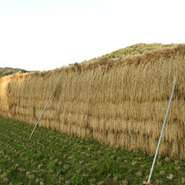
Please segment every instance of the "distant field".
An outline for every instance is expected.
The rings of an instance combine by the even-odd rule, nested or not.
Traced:
[[[11,120],[0,118],[0,184],[5,185],[7,184],[20,185],[36,184],[41,185],[45,184],[52,185],[62,185],[64,184],[73,185],[137,185],[141,184],[148,174],[150,166],[153,158],[140,152],[130,152],[120,149],[114,149],[105,145],[101,145],[94,141],[75,138],[49,130],[42,128],[38,128],[34,136],[32,141],[27,140],[32,128],[33,127],[26,124]],[[155,169],[153,180],[154,184],[166,185],[181,185],[185,184],[185,161],[171,160],[168,158],[160,158]]]

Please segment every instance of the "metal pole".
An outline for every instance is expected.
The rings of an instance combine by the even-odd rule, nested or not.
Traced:
[[[170,110],[172,101],[174,95],[176,83],[176,79],[174,79],[173,84],[173,85],[170,98],[169,101],[166,113],[164,119],[162,127],[160,134],[159,140],[157,146],[155,154],[152,165],[150,171],[149,176],[147,182],[149,185],[150,183],[150,182],[154,168],[158,153],[159,153],[159,149],[160,147],[161,141],[164,135],[164,130],[166,126],[168,117],[169,115]]]

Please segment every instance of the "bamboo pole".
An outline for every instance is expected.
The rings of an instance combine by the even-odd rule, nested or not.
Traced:
[[[157,146],[155,154],[152,165],[150,171],[149,176],[147,182],[147,184],[150,184],[151,179],[153,172],[157,157],[159,152],[161,141],[164,135],[164,131],[166,127],[169,114],[172,102],[173,97],[174,95],[176,83],[176,79],[174,79],[173,84],[173,85],[170,98],[169,101],[166,113],[164,119],[162,127],[160,134],[160,135]]]
[[[42,112],[41,112],[39,117],[37,121],[35,122],[34,127],[29,137],[29,139],[30,141],[38,125],[41,120],[43,115],[45,112],[51,101],[51,100],[55,98],[55,95],[58,85],[59,87],[60,81],[61,78],[59,78],[56,86],[54,91],[50,96],[43,109]]]
[[[39,123],[42,118],[42,117],[45,112],[47,108],[54,96],[52,95],[54,94],[52,94],[49,99],[46,103],[41,113],[40,114],[39,119],[35,122],[34,127],[30,135],[29,139],[31,140],[32,137]]]

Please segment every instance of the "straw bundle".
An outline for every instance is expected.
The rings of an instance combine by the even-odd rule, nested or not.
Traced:
[[[167,155],[183,159],[185,159],[184,143],[185,131],[185,93],[185,45],[168,45],[163,47],[160,45],[154,45],[150,46],[144,45],[137,45],[137,52],[125,50],[123,53],[116,52],[112,55],[107,55],[89,62],[80,64],[76,64],[69,67],[41,73],[33,73],[19,74],[1,78],[0,81],[0,113],[1,115],[33,123],[37,120],[45,104],[52,94],[54,98],[44,114],[40,123],[41,126],[54,129],[68,134],[85,138],[93,138],[101,142],[117,147],[123,147],[129,150],[134,150],[139,149],[149,153],[154,153],[156,145],[170,93],[174,76],[177,78],[177,86],[173,103],[173,109],[171,113],[169,123],[161,149],[161,153]],[[143,52],[143,48],[148,47],[147,52]]]

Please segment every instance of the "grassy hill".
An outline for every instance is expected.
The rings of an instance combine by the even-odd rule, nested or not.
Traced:
[[[87,61],[82,62],[88,64],[92,63],[96,63],[101,61],[105,61],[105,62],[109,60],[109,59],[118,60],[128,57],[132,57],[138,55],[145,54],[153,51],[157,51],[161,49],[165,49],[174,48],[178,46],[175,44],[158,44],[160,43],[149,44],[139,43],[141,44],[137,44],[126,47],[112,52],[96,58],[91,59]]]
[[[101,56],[99,57],[91,58],[93,59],[83,61],[78,64],[90,64],[95,63],[102,62],[102,61],[106,63],[109,59],[112,59],[116,61],[121,59],[129,57],[133,57],[137,55],[140,55],[166,48],[166,49],[173,48],[177,47],[179,45],[175,44],[164,44],[156,43],[150,44],[138,43],[140,44],[136,44],[123,48],[119,49]],[[2,68],[0,66],[0,77],[8,75],[19,72],[27,72],[27,71],[22,69],[16,68],[12,68],[8,67]],[[70,66],[76,64],[75,62],[74,64],[70,64]],[[54,70],[48,70],[51,71],[56,71]],[[59,69],[61,69],[60,67]]]
[[[1,77],[12,74],[19,72],[26,72],[26,71],[21,69],[15,68],[11,68],[7,67],[3,68],[0,67],[0,77]]]

